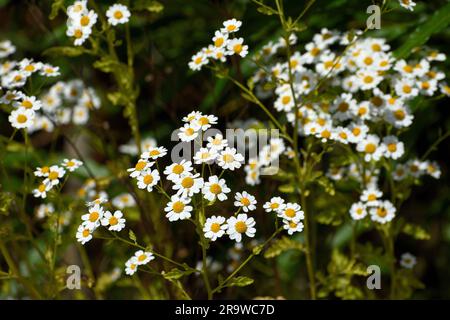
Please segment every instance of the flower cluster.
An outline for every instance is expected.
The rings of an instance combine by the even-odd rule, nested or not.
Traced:
[[[72,172],[79,168],[83,163],[76,159],[64,159],[60,166],[56,165],[40,167],[37,167],[34,173],[35,176],[41,178],[42,180],[36,189],[33,190],[34,197],[43,199],[47,197],[47,193],[53,188],[59,185],[62,179],[66,174],[66,170]]]
[[[189,64],[189,68],[195,71],[201,70],[203,66],[208,64],[210,60],[215,61],[225,62],[227,56],[236,55],[244,58],[248,53],[248,46],[244,44],[244,39],[234,37],[234,33],[240,30],[242,22],[233,18],[234,19],[227,20],[223,22],[223,27],[215,32],[212,39],[213,43],[207,47],[203,48],[193,56]]]
[[[283,219],[283,228],[291,235],[296,232],[301,232],[304,226],[302,222],[300,221],[304,219],[304,213],[301,209],[300,205],[296,203],[286,203],[285,200],[280,197],[274,197],[264,204],[265,211],[269,213],[273,212],[277,214],[277,216]]]
[[[66,35],[73,38],[75,46],[80,46],[88,39],[92,32],[93,28],[97,21],[98,17],[97,13],[93,10],[89,10],[87,6],[87,0],[77,0],[67,8],[67,28]],[[123,24],[128,22],[131,14],[127,7],[121,4],[114,4],[107,9],[106,14],[109,24],[114,26],[118,24]]]

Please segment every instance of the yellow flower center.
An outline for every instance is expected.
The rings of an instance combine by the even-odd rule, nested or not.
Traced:
[[[230,154],[224,154],[226,155],[222,155],[224,156],[222,157],[225,162],[228,163],[233,162],[234,160],[234,156]]]
[[[338,109],[341,112],[346,112],[349,108],[349,104],[345,102],[343,102],[339,104]]]
[[[235,225],[235,230],[239,233],[245,233],[247,231],[247,227],[246,223],[242,221],[238,221]]]
[[[279,208],[279,204],[277,203],[272,203],[270,206],[271,209],[275,209]]]
[[[97,221],[99,217],[99,213],[95,211],[93,212],[91,212],[89,216],[89,221],[91,222],[95,222]]]
[[[237,27],[234,25],[231,24],[227,26],[227,30],[230,32],[236,30]]]
[[[412,73],[413,71],[413,67],[409,65],[406,65],[403,67],[403,71],[407,73]]]
[[[371,57],[367,57],[362,61],[367,65],[371,65],[373,63],[373,59]]]
[[[400,110],[396,110],[394,113],[395,118],[398,120],[403,120],[405,117],[405,112],[403,110],[399,109]]]
[[[233,51],[238,54],[241,53],[241,52],[243,48],[241,44],[237,44],[233,46]]]
[[[184,172],[184,167],[182,165],[178,164],[177,164],[173,167],[172,172],[179,175],[180,174],[183,172]]]
[[[323,130],[321,133],[321,137],[326,139],[330,138],[331,134],[331,132],[327,130]]]
[[[28,119],[26,115],[22,114],[19,114],[17,117],[17,122],[21,123],[25,123]]]
[[[212,232],[216,233],[220,231],[220,224],[218,223],[212,223],[210,229]]]
[[[380,217],[383,218],[387,215],[387,212],[385,208],[377,208],[376,214]]]
[[[184,210],[185,206],[186,205],[182,202],[180,201],[176,201],[178,202],[173,203],[172,208],[175,213],[180,213]]]
[[[156,149],[153,150],[149,152],[150,156],[156,156],[160,155],[160,151]]]
[[[51,171],[49,174],[48,178],[51,180],[54,180],[58,178],[59,174],[59,173],[55,171]]]
[[[411,86],[407,85],[404,85],[403,88],[403,92],[407,94],[411,93],[412,89]]]
[[[382,50],[380,49],[382,49],[380,45],[375,43],[374,45],[373,43],[371,47],[373,51],[378,52]]]
[[[187,189],[192,187],[194,184],[194,179],[190,177],[187,177],[183,178],[183,179],[181,183],[182,187]]]
[[[195,130],[191,128],[187,128],[185,132],[187,136],[189,136],[193,135],[195,131],[193,131]]]
[[[283,96],[282,101],[283,104],[286,105],[291,101],[291,97],[289,96]]]
[[[139,263],[140,262],[144,261],[147,257],[145,254],[141,254],[138,258]]]
[[[285,210],[285,215],[290,218],[292,218],[296,216],[296,213],[294,209],[290,208],[289,208]]]
[[[74,32],[74,37],[78,39],[82,37],[83,35],[83,34],[82,30],[78,29],[77,28]]]
[[[152,183],[153,181],[154,180],[152,175],[150,174],[146,175],[145,175],[143,179],[144,184],[148,185]]]
[[[249,206],[251,203],[249,199],[244,197],[245,198],[243,198],[240,200],[241,204],[245,206]]]
[[[315,56],[319,55],[319,54],[321,50],[319,48],[315,47],[310,50],[310,54],[315,57]]]
[[[82,233],[82,236],[86,238],[87,237],[91,234],[90,233],[89,229],[84,229]]]
[[[377,198],[375,194],[369,194],[367,198],[369,202],[370,201],[375,201]]]
[[[85,15],[86,16],[82,16],[80,20],[80,22],[81,26],[85,26],[89,25],[90,21],[90,18],[89,17]]]
[[[395,143],[391,143],[387,145],[387,148],[389,152],[395,152],[397,149],[397,145]]]
[[[109,218],[109,225],[114,226],[118,224],[118,219],[116,217],[112,216]]]
[[[147,163],[144,161],[138,161],[136,165],[135,166],[135,170],[137,171],[141,171],[145,168]]]
[[[39,192],[41,192],[41,193],[45,191],[46,187],[45,184],[40,184],[38,187]]]
[[[71,167],[75,165],[75,163],[71,160],[67,162],[66,165],[67,167]]]
[[[222,188],[219,184],[215,183],[210,186],[210,192],[217,195],[218,194],[222,192]]]
[[[209,124],[209,121],[207,117],[200,117],[198,121],[199,121],[199,122],[202,126],[205,125]]]
[[[217,47],[221,47],[222,46],[224,42],[224,38],[218,38],[214,41],[214,45]]]
[[[368,75],[363,78],[364,83],[368,84],[373,82],[374,80],[375,79],[371,76]]]
[[[376,145],[372,143],[368,143],[365,147],[365,152],[368,153],[372,154],[373,153],[376,151]]]
[[[34,66],[30,64],[31,65],[27,65],[24,69],[25,71],[32,72],[36,69],[35,68]]]
[[[120,11],[118,10],[114,12],[114,17],[117,19],[121,19],[123,17],[123,13]]]

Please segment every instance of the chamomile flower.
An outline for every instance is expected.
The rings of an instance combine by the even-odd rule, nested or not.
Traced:
[[[0,42],[0,58],[4,58],[12,54],[16,51],[16,47],[14,46],[10,40],[5,40]]]
[[[126,261],[125,266],[125,272],[126,274],[131,276],[132,275],[138,270],[138,267],[137,258],[133,256],[128,260]]]
[[[408,252],[401,254],[400,264],[403,268],[410,269],[411,269],[416,265],[417,261],[416,257],[410,253]]]
[[[0,99],[0,103],[4,104],[8,104],[12,103],[20,98],[23,94],[22,92],[15,90],[8,90]]]
[[[360,152],[364,153],[364,159],[368,162],[372,160],[376,161],[380,160],[383,155],[384,151],[384,147],[380,144],[380,138],[377,136],[373,134],[369,134],[363,140],[358,143],[356,148],[358,152]]]
[[[79,160],[75,159],[64,159],[62,166],[64,166],[68,171],[72,172],[79,168],[79,167],[83,165],[83,162]]]
[[[135,166],[126,170],[131,173],[128,175],[133,178],[137,178],[138,176],[142,175],[142,173],[149,169],[150,169],[153,164],[153,162],[150,162],[146,159],[141,159],[143,158],[139,159]]]
[[[178,163],[174,163],[166,167],[163,174],[167,175],[167,179],[174,182],[180,179],[181,176],[189,173],[193,170],[191,161],[186,161],[184,158],[182,161]]]
[[[384,156],[388,158],[397,159],[401,157],[404,153],[404,146],[403,142],[399,141],[397,137],[392,135],[383,138],[383,142],[382,143],[384,146]]]
[[[228,33],[224,33],[218,30],[214,32],[216,33],[212,39],[215,48],[222,48],[226,46],[227,44],[228,37]]]
[[[144,265],[151,261],[155,259],[153,253],[141,250],[139,250],[135,252],[134,256],[136,259],[137,266],[138,265]]]
[[[395,106],[390,106],[386,111],[384,117],[385,120],[397,128],[401,128],[410,126],[414,117],[406,106],[394,105]]]
[[[36,211],[36,216],[38,219],[42,219],[48,216],[55,211],[55,209],[52,203],[48,203],[48,204],[40,204]]]
[[[394,85],[395,91],[397,95],[403,98],[408,99],[412,98],[418,95],[419,91],[415,84],[413,80],[407,78],[403,78],[395,81]]]
[[[254,237],[256,230],[254,227],[256,223],[252,217],[248,217],[247,214],[240,214],[236,217],[232,217],[228,218],[227,223],[227,233],[231,240],[235,240],[237,242],[242,242],[242,235],[244,234],[249,237]]]
[[[227,195],[225,195],[231,191],[231,190],[232,189],[228,188],[224,179],[220,179],[216,176],[214,175],[209,177],[207,182],[205,182],[202,192],[204,196],[204,198],[210,201],[213,201],[217,199],[220,201],[223,201],[227,199]]]
[[[30,128],[33,124],[33,122],[35,117],[35,113],[32,109],[18,108],[20,109],[13,110],[9,116],[8,119],[12,126],[17,129],[25,129]]]
[[[338,120],[340,121],[344,121],[351,118],[352,117],[351,110],[355,108],[356,104],[356,100],[354,99],[353,98],[352,94],[344,93],[342,95],[335,100],[332,106],[330,111],[334,112],[334,113],[333,117]]]
[[[219,133],[212,137],[208,137],[207,140],[208,141],[207,146],[208,148],[218,150],[218,151],[228,146],[228,143],[226,139],[224,139],[223,135]]]
[[[199,128],[198,126],[191,123],[186,123],[184,126],[179,129],[178,136],[182,142],[188,142],[194,140],[199,134]]]
[[[140,176],[137,177],[137,185],[139,189],[144,189],[150,192],[152,191],[154,186],[159,182],[160,178],[159,173],[157,169],[151,170],[152,169],[148,169],[144,171],[143,171]]]
[[[82,28],[81,26],[75,25],[69,25],[69,26],[66,32],[66,35],[74,38],[74,45],[76,46],[80,46],[87,40],[90,35],[92,31],[90,28]]]
[[[205,163],[210,164],[218,157],[218,153],[216,149],[200,148],[196,153],[194,157],[193,157],[195,164],[200,164]]]
[[[33,73],[38,71],[41,70],[42,66],[42,63],[40,62],[35,62],[31,59],[29,59],[25,58],[19,62],[19,69],[24,72],[27,76],[29,76]]]
[[[248,46],[243,44],[244,39],[242,38],[233,38],[227,42],[227,54],[231,55],[236,54],[234,55],[238,55],[241,57],[245,57],[248,53]]]
[[[85,10],[79,14],[75,15],[69,17],[71,21],[70,23],[77,26],[80,26],[81,28],[90,30],[97,21],[98,15],[92,10]]]
[[[164,147],[150,147],[148,150],[141,155],[141,158],[147,159],[149,158],[153,160],[155,160],[164,156],[167,154],[167,149]]]
[[[87,214],[85,214],[81,217],[83,221],[83,222],[88,228],[92,230],[98,227],[99,226],[104,215],[104,211],[103,207],[98,204],[93,205],[95,206],[90,207]]]
[[[63,168],[56,165],[54,165],[49,168],[49,173],[45,180],[42,182],[45,184],[49,184],[53,186],[57,185],[59,182],[59,178],[60,180],[64,176],[66,172]]]
[[[355,202],[357,203],[353,203],[351,207],[349,212],[352,219],[355,220],[360,220],[367,216],[367,208],[365,204],[361,202]]]
[[[175,195],[173,196],[172,196],[170,201],[166,206],[164,210],[167,212],[166,217],[171,221],[183,220],[187,219],[191,217],[191,212],[194,208],[192,206],[188,205],[192,199],[188,198],[180,197],[176,195]]]
[[[91,195],[92,201],[86,202],[86,206],[89,208],[96,206],[98,206],[108,201],[108,197],[106,193],[102,191],[101,190],[98,194],[96,190],[90,190],[89,193],[93,192],[96,194]]]
[[[426,161],[424,166],[425,166],[426,173],[436,179],[439,179],[441,175],[441,171],[438,163],[434,161]]]
[[[400,181],[406,178],[408,174],[408,168],[406,165],[402,164],[397,164],[393,172],[392,171],[392,176],[395,181]]]
[[[414,6],[417,4],[412,0],[399,0],[400,5],[404,8],[411,11],[414,11]]]
[[[386,223],[390,221],[395,217],[396,209],[390,201],[386,200],[385,201],[381,201],[376,207],[371,208],[369,212],[370,212],[371,220],[382,224]]]
[[[224,169],[228,169],[232,171],[234,171],[234,169],[240,168],[242,163],[244,160],[243,154],[237,153],[237,149],[233,148],[226,147],[223,151],[221,151],[219,156],[217,158],[217,162],[220,167]]]
[[[218,119],[216,116],[212,115],[201,115],[195,119],[196,124],[199,128],[200,130],[205,131],[211,127],[211,125],[216,124]]]
[[[109,212],[111,211],[106,211],[103,216],[101,220],[101,225],[104,226],[109,226],[108,230],[112,231],[116,231],[118,232],[122,230],[125,226],[126,221],[123,217],[123,213],[119,210],[117,210],[113,213]]]
[[[123,209],[128,207],[132,207],[136,205],[136,202],[132,195],[128,193],[123,193],[118,195],[112,199],[112,204],[116,207],[120,209]]]
[[[120,4],[114,4],[107,9],[106,15],[108,18],[108,23],[111,25],[115,26],[119,24],[123,24],[128,22],[131,15],[129,10],[127,6]]]
[[[208,63],[208,60],[206,55],[202,52],[199,52],[192,56],[191,60],[188,64],[189,68],[194,71],[198,71],[201,70],[202,67]]]
[[[214,216],[214,215],[208,218],[207,218],[203,227],[203,231],[205,236],[205,238],[209,239],[212,241],[216,241],[216,240],[224,235],[226,230],[228,226],[225,222],[225,218],[221,216]]]
[[[53,66],[49,64],[43,64],[41,70],[40,69],[40,74],[41,76],[50,77],[55,77],[60,75],[59,67],[57,66]]]
[[[83,12],[87,11],[87,0],[76,0],[72,5],[68,6],[67,11],[68,16],[70,17],[82,14]]]
[[[421,176],[425,173],[426,167],[426,163],[421,161],[417,159],[411,159],[407,162],[408,170],[409,174],[415,178],[417,178]]]
[[[379,202],[379,200],[383,195],[383,194],[380,190],[375,187],[371,187],[365,190],[364,190],[360,197],[360,200],[365,203],[366,203],[367,206],[377,206]]]
[[[286,204],[283,209],[281,209],[277,210],[277,215],[281,218],[291,221],[296,221],[303,220],[304,218],[304,213],[301,209],[300,205],[296,203],[289,203],[291,202],[287,203]]]
[[[251,195],[245,191],[241,193],[237,192],[235,196],[235,199],[234,206],[239,207],[241,207],[244,212],[247,212],[252,211],[256,209],[256,204],[257,202],[254,196]]]
[[[232,19],[230,19],[223,22],[223,26],[224,26],[221,30],[221,32],[225,34],[232,33],[239,31],[240,28],[242,24],[242,22],[234,18]]]
[[[76,237],[77,241],[81,243],[83,245],[88,242],[93,238],[92,234],[93,230],[87,226],[83,224],[79,226],[77,230]]]
[[[191,197],[195,194],[200,192],[202,188],[204,183],[203,178],[201,178],[199,173],[194,174],[190,173],[185,174],[180,176],[180,178],[174,181],[173,190],[177,190],[177,195],[184,197]]]
[[[86,124],[89,119],[89,109],[82,105],[78,105],[74,107],[72,116],[72,120],[74,124],[78,125],[82,125]]]
[[[40,198],[44,199],[47,197],[47,193],[50,189],[51,191],[52,185],[50,184],[40,183],[36,189],[33,189],[33,196],[37,198]]]
[[[288,234],[291,235],[295,233],[296,232],[302,232],[304,227],[304,225],[302,222],[298,221],[288,220],[284,219],[283,222],[283,229],[287,230]]]

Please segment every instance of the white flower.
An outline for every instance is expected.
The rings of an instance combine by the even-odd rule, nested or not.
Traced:
[[[27,96],[23,94],[22,93],[19,100],[14,102],[13,106],[17,108],[21,108],[28,109],[36,111],[40,109],[42,106],[42,102],[39,100],[34,96]]]
[[[408,252],[401,254],[401,256],[400,265],[405,268],[410,269],[411,269],[416,265],[417,261],[416,257],[410,253]]]
[[[400,5],[408,10],[413,11],[414,11],[414,7],[416,4],[414,1],[410,0],[399,0]]]
[[[52,203],[48,203],[48,204],[40,204],[36,211],[36,216],[38,219],[42,219],[47,216],[54,212],[55,209]]]
[[[86,201],[86,206],[89,208],[93,207],[97,205],[98,206],[108,201],[107,195],[105,192],[101,191],[100,194],[97,194],[96,190],[90,190],[90,192],[88,193],[94,192],[95,194],[95,198],[93,201],[87,202]]]
[[[121,231],[125,226],[125,222],[127,221],[123,218],[123,214],[121,211],[117,210],[112,214],[110,211],[106,211],[101,221],[102,226],[109,226],[108,230],[113,231]]]
[[[382,191],[379,190],[375,187],[370,187],[363,191],[363,192],[360,197],[360,201],[364,202],[368,206],[377,206],[379,203],[378,199],[380,199],[383,195]]]
[[[144,252],[143,250],[139,250],[135,252],[134,256],[136,259],[136,263],[139,265],[144,265],[151,261],[155,259],[154,255],[150,252]]]
[[[225,34],[228,33],[233,33],[239,31],[240,28],[242,24],[242,22],[234,18],[224,21],[223,24],[224,28],[221,29],[221,32]]]
[[[89,209],[89,213],[86,214],[81,217],[83,221],[83,222],[89,229],[93,230],[97,228],[99,226],[102,219],[104,215],[104,212],[103,207],[97,204],[90,208]]]
[[[226,147],[222,152],[221,150],[220,155],[217,159],[218,165],[224,169],[228,169],[232,171],[236,168],[241,168],[241,164],[244,160],[244,156],[239,153],[237,153],[237,149],[233,148]]]
[[[383,142],[382,142],[385,147],[384,148],[385,153],[385,157],[395,159],[393,160],[400,158],[404,153],[404,146],[403,142],[400,142],[396,136],[390,135],[392,136],[387,136],[383,138]]]
[[[369,162],[369,161],[373,160],[378,161],[383,156],[384,152],[384,148],[383,146],[379,144],[380,140],[381,139],[377,136],[373,134],[368,134],[366,138],[358,143],[356,148],[358,152],[362,152],[365,154],[364,157],[365,161]]]
[[[127,6],[120,4],[114,4],[107,9],[106,15],[108,18],[108,23],[114,26],[118,24],[123,24],[128,22],[131,14]]]
[[[86,10],[81,13],[69,17],[70,21],[69,24],[72,24],[80,27],[83,29],[91,30],[92,26],[97,22],[98,15],[92,10],[86,11],[88,10]]]
[[[427,174],[428,174],[434,178],[437,179],[439,179],[441,175],[441,170],[438,163],[434,161],[430,162],[431,161],[427,161],[425,162],[426,170]]]
[[[125,273],[128,275],[132,275],[136,272],[138,268],[138,264],[137,259],[136,257],[131,257],[125,264]]]
[[[145,159],[140,159],[136,164],[134,168],[130,168],[126,170],[131,173],[130,174],[129,176],[133,178],[136,178],[141,175],[147,170],[151,168],[151,166],[155,163],[149,161]]]
[[[202,188],[204,183],[203,178],[201,178],[199,173],[195,174],[195,175],[191,173],[187,173],[187,174],[181,176],[178,180],[174,181],[173,190],[178,190],[177,193],[178,196],[187,197],[191,197],[195,194],[200,192]]]
[[[16,50],[15,46],[12,44],[10,40],[0,41],[0,58],[4,58],[14,53]]]
[[[73,117],[72,118],[74,124],[79,125],[83,125],[87,123],[89,119],[89,109],[86,107],[82,105],[78,105],[74,107],[72,114]]]
[[[224,235],[226,230],[228,226],[225,222],[225,218],[221,216],[213,216],[211,217],[206,219],[206,221],[203,227],[203,231],[205,236],[205,238],[211,239],[211,241],[216,241],[216,240]]]
[[[184,126],[179,129],[178,136],[182,142],[187,142],[194,140],[197,137],[199,133],[199,129],[198,126],[194,125],[191,123],[186,123]]]
[[[248,46],[243,44],[244,39],[242,38],[236,38],[229,40],[227,44],[227,50],[228,48],[227,54],[231,55],[235,54],[244,57],[248,54]]]
[[[191,61],[188,64],[189,68],[194,71],[198,71],[201,70],[202,67],[208,63],[208,60],[206,56],[203,52],[199,52],[193,56],[192,57]]]
[[[178,163],[174,163],[166,167],[163,174],[167,175],[167,179],[174,182],[180,179],[181,176],[191,172],[193,170],[191,161],[187,161],[183,159],[182,161]]]
[[[302,222],[289,220],[284,219],[283,222],[283,227],[286,231],[287,229],[288,234],[291,235],[296,232],[300,232],[303,230],[304,226]]]
[[[234,205],[237,207],[242,207],[243,211],[246,212],[252,211],[256,209],[256,204],[257,202],[254,196],[251,195],[245,191],[241,193],[237,192],[235,196],[235,200]]]
[[[408,168],[406,165],[402,164],[397,164],[392,174],[394,180],[396,181],[400,181],[406,178],[408,174]]]
[[[389,106],[384,115],[384,119],[388,122],[395,126],[397,128],[407,127],[411,125],[414,117],[410,112],[407,106],[395,105],[393,106]]]
[[[361,202],[355,202],[357,203],[353,203],[351,207],[349,212],[353,220],[359,220],[364,218],[367,214],[367,210],[366,205]]]
[[[284,210],[286,206],[285,201],[285,200],[280,197],[273,197],[269,200],[271,201],[266,202],[263,206],[266,212],[278,212]]]
[[[222,48],[226,46],[227,44],[228,37],[228,33],[223,33],[219,30],[218,29],[215,33],[214,37],[212,39],[215,48]]]
[[[165,156],[167,153],[167,149],[164,147],[150,147],[148,150],[141,155],[141,158],[147,159],[150,158],[153,160],[155,160],[158,158]]]
[[[75,159],[64,159],[62,166],[64,166],[68,171],[72,172],[79,168],[83,163],[82,161]]]
[[[67,13],[69,17],[70,17],[82,14],[83,12],[87,11],[87,0],[79,0],[77,1],[76,1],[71,5],[67,8]]]
[[[204,163],[211,164],[218,156],[217,150],[213,148],[212,149],[204,148],[200,148],[196,153],[194,157],[193,157],[195,164],[200,164]]]
[[[220,179],[216,176],[214,175],[209,177],[208,182],[205,182],[202,192],[204,196],[204,198],[210,201],[213,201],[217,198],[219,201],[223,201],[227,199],[227,197],[226,193],[229,193],[232,189],[228,188],[224,179]]]
[[[372,221],[375,221],[383,224],[390,221],[395,217],[396,209],[390,201],[386,200],[379,203],[378,206],[374,207],[370,209],[370,213]]]
[[[192,111],[186,116],[182,118],[182,121],[187,123],[196,122],[194,121],[202,116],[202,113],[199,111]]]
[[[35,112],[30,109],[20,108],[16,110],[13,110],[8,118],[9,121],[14,128],[19,129],[23,129],[30,128],[33,124],[33,123],[35,116]]]
[[[53,186],[57,185],[59,183],[59,179],[60,179],[64,176],[66,171],[62,168],[56,165],[54,165],[49,168],[49,173],[45,180],[42,182],[45,184],[49,184]]]
[[[417,178],[425,174],[426,170],[426,163],[421,161],[417,159],[412,159],[407,162],[408,169],[409,175],[410,173],[413,177]]]
[[[279,209],[276,214],[281,218],[291,221],[296,221],[303,220],[304,218],[304,213],[301,209],[300,205],[296,203],[290,203],[289,201],[283,209]]]
[[[402,98],[403,98],[407,99],[412,98],[418,95],[419,91],[415,84],[414,80],[406,78],[402,78],[397,80],[396,79],[394,86],[396,94]]]
[[[211,127],[212,124],[217,124],[217,122],[218,118],[216,116],[212,115],[200,115],[200,116],[196,118],[196,119],[192,121],[197,123],[194,124],[202,130],[202,131],[206,131],[207,129]]]
[[[137,185],[139,189],[145,189],[149,192],[151,192],[152,191],[154,186],[159,182],[160,178],[159,173],[157,169],[152,170],[150,169],[145,170],[141,175],[137,177]]]
[[[78,241],[83,245],[92,239],[92,234],[93,230],[85,225],[83,224],[78,227],[76,235],[77,241]]]
[[[43,64],[41,69],[40,74],[42,76],[51,77],[55,77],[60,75],[59,68],[58,66],[53,66],[49,64]]]
[[[243,233],[249,237],[254,237],[256,230],[254,227],[256,223],[252,217],[247,217],[247,214],[240,214],[236,217],[232,217],[228,218],[227,223],[227,233],[231,240],[236,240],[236,242],[241,242]]]
[[[187,219],[191,217],[191,212],[193,209],[193,207],[188,205],[190,203],[191,199],[189,198],[185,198],[175,195],[171,197],[171,201],[169,202],[168,203],[164,210],[167,212],[166,217],[171,221],[183,220]]]
[[[67,30],[66,33],[67,36],[75,38],[74,43],[75,46],[79,46],[83,44],[87,38],[88,38],[92,31],[90,28],[83,28],[80,26],[74,25],[70,25]]]
[[[123,209],[127,207],[131,207],[135,206],[136,203],[134,198],[133,198],[131,194],[127,193],[123,193],[118,195],[112,199],[112,204],[116,207],[120,209]]]
[[[52,187],[52,185],[51,184],[47,184],[41,183],[37,188],[33,190],[33,193],[34,197],[38,198],[42,198],[45,199],[47,195],[47,193]]]
[[[207,138],[208,144],[207,142],[207,147],[213,149],[213,148],[219,151],[228,146],[228,143],[226,139],[224,139],[222,134],[218,133],[213,137],[209,137]]]

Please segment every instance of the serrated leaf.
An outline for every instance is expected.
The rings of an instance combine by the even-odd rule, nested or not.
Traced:
[[[136,245],[137,241],[136,236],[134,232],[130,229],[129,232],[129,239],[132,240]]]
[[[450,22],[450,3],[448,3],[439,9],[422,24],[416,28],[413,32],[409,34],[408,39],[404,43],[404,44],[394,51],[394,56],[399,59],[402,58],[407,58],[414,48],[420,46],[424,45],[432,35],[445,29]]]
[[[254,281],[255,280],[248,277],[243,276],[239,276],[234,278],[233,278],[226,283],[223,287],[231,287],[235,286],[242,287],[247,286],[253,283]]]
[[[280,255],[281,254],[286,251],[291,250],[296,250],[304,252],[305,248],[303,244],[296,241],[288,237],[284,236],[282,238],[275,240],[269,248],[265,251],[264,256],[266,258],[273,258]]]
[[[162,271],[161,273],[164,278],[168,280],[177,280],[194,272],[193,269],[187,270],[184,271],[176,268],[172,268],[169,272]]]
[[[47,56],[58,56],[75,57],[81,55],[86,52],[84,51],[86,50],[82,47],[81,47],[59,46],[61,47],[53,47],[46,50],[42,53],[42,55]]]

